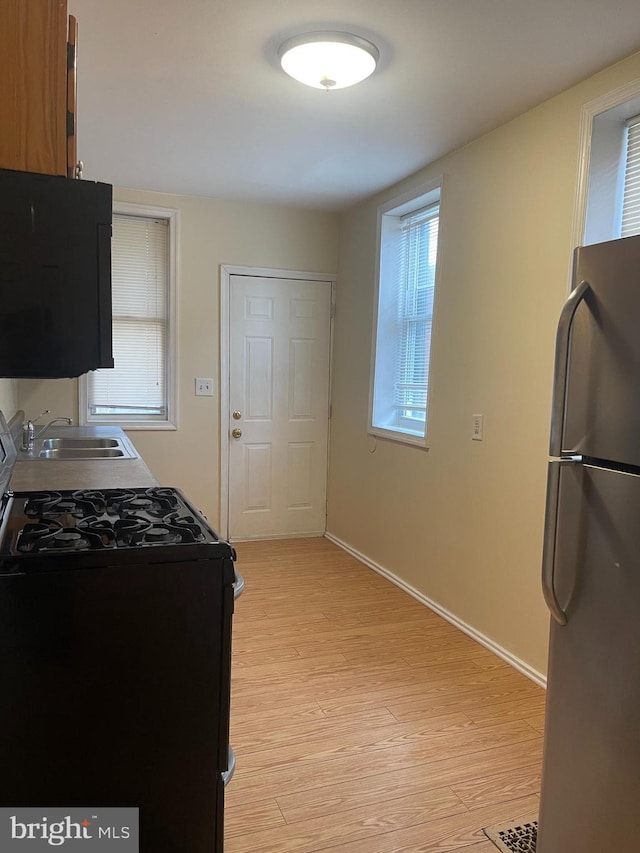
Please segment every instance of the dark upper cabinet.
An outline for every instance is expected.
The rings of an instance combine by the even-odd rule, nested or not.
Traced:
[[[74,377],[99,367],[113,367],[111,331],[111,235],[112,189],[110,185],[47,175],[0,169],[0,377],[49,378]]]

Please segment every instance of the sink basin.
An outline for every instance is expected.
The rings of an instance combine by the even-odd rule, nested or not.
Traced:
[[[56,430],[53,435],[35,439],[33,448],[29,451],[21,451],[19,458],[26,461],[82,460],[115,459],[138,459],[139,457],[126,435],[112,432],[106,432],[103,427],[97,435],[83,433],[83,428],[61,427]]]
[[[117,448],[119,444],[118,439],[86,437],[88,438],[48,438],[43,440],[42,445],[43,450],[58,449],[86,449]]]
[[[110,458],[124,458],[125,454],[122,449],[111,447],[71,447],[67,446],[50,448],[41,450],[39,456],[45,459],[55,459],[80,460]]]

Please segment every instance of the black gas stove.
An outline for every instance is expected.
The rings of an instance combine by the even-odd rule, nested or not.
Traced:
[[[0,412],[0,660],[0,801],[4,806],[55,807],[131,807],[139,809],[139,848],[142,853],[223,853],[224,788],[233,770],[229,738],[231,635],[234,600],[244,585],[234,569],[235,552],[178,490],[166,487],[10,493],[7,488],[15,458],[15,448]],[[55,466],[56,462],[30,462],[25,464]]]
[[[50,558],[63,558],[67,568],[69,556],[75,557],[75,567],[100,565],[112,560],[116,550],[119,560],[161,561],[210,557],[221,551],[217,556],[231,556],[232,550],[227,543],[221,542],[202,515],[195,510],[177,489],[163,487],[144,489],[118,489],[30,492],[9,495],[5,502],[2,526],[0,530],[0,571],[23,570],[54,570],[64,562]],[[158,549],[162,545],[162,553],[139,554],[139,549]]]

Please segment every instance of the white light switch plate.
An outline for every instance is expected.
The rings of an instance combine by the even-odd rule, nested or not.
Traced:
[[[196,377],[195,382],[195,396],[213,396],[213,378],[200,378]]]
[[[472,440],[483,441],[483,414],[472,414]]]

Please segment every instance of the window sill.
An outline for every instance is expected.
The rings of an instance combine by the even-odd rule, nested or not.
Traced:
[[[429,446],[426,441],[426,437],[404,432],[398,430],[386,429],[379,427],[374,427],[370,426],[368,429],[368,434],[375,437],[414,447],[423,450],[429,450]]]
[[[86,419],[83,425],[90,426],[116,426],[126,431],[141,431],[145,430],[150,431],[173,431],[177,430],[177,424],[166,421],[158,422],[133,421],[129,422],[122,420],[110,420]]]

